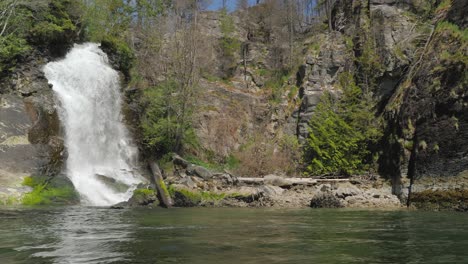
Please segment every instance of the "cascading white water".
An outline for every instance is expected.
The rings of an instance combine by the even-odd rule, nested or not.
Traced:
[[[65,129],[65,143],[68,153],[66,164],[67,175],[71,180],[82,198],[82,202],[92,205],[103,206],[114,204],[129,199],[136,185],[141,182],[141,178],[134,169],[136,150],[130,143],[127,130],[122,123],[121,110],[120,85],[118,73],[109,66],[106,54],[93,42],[74,46],[63,60],[48,63],[43,70],[59,101],[59,117]]]

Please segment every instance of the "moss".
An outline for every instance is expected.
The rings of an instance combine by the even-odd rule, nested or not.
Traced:
[[[404,144],[404,148],[409,151],[412,151],[413,149],[414,142],[412,141],[405,141]]]
[[[318,56],[319,52],[320,52],[320,48],[321,48],[319,43],[317,42],[315,42],[311,44],[310,43],[309,50],[312,54],[314,56]]]
[[[435,13],[447,12],[451,7],[452,3],[452,0],[445,0],[441,1],[439,5],[437,7],[435,11]]]
[[[115,54],[116,58],[115,62],[117,65],[118,69],[124,73],[126,77],[130,77],[130,71],[132,68],[135,60],[135,56],[132,50],[126,42],[116,37],[107,36],[101,41],[101,45],[105,51],[111,54]]]
[[[142,188],[134,190],[133,195],[136,196],[142,196],[155,195],[155,191],[151,189]]]
[[[426,150],[428,145],[426,141],[423,140],[419,142],[419,145],[418,145],[421,150]]]
[[[25,205],[46,205],[58,203],[59,204],[65,204],[77,201],[78,196],[74,189],[69,187],[61,188],[47,188],[47,186],[38,186],[31,192],[27,194],[23,197],[22,202]]]
[[[169,185],[168,191],[173,199],[174,201],[174,205],[180,207],[191,207],[198,206],[206,204],[212,204],[217,203],[228,197],[232,197],[222,193],[218,193],[207,191],[193,191],[183,188],[178,188],[173,185]]]
[[[13,196],[1,196],[0,199],[0,205],[10,206],[12,205],[16,205],[21,203],[21,199],[19,197]]]
[[[345,44],[346,48],[348,51],[349,52],[353,52],[354,46],[354,42],[352,37],[350,36],[346,36],[345,39]]]
[[[169,197],[170,197],[170,193],[166,185],[163,180],[160,180],[158,183],[161,188],[164,195],[164,196]]]
[[[446,34],[450,35],[453,39],[460,40],[464,42],[468,41],[468,29],[461,29],[456,25],[447,21],[443,21],[439,23],[438,23],[436,28],[436,32],[440,34]]]
[[[79,197],[77,193],[73,188],[69,186],[59,187],[54,187],[50,185],[45,177],[26,177],[23,181],[23,185],[28,186],[33,188],[33,191],[24,195],[22,199],[22,204],[27,205],[38,205],[61,204],[65,204],[74,203],[78,201]]]
[[[413,193],[411,202],[418,208],[422,209],[437,210],[444,210],[461,209],[468,208],[468,190],[462,189],[452,189],[450,190],[427,190],[420,192]]]

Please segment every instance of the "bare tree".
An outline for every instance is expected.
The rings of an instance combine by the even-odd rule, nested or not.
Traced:
[[[237,3],[237,9],[242,10],[246,10],[249,6],[249,4],[248,0],[238,0]]]
[[[17,6],[18,0],[7,0],[0,4],[2,11],[0,11],[0,26],[1,30],[0,33],[0,37],[2,37],[5,33],[9,25],[10,18],[14,15],[16,6]]]
[[[318,4],[318,8],[321,9],[323,9],[325,12],[326,17],[328,21],[328,25],[330,33],[333,29],[332,20],[332,15],[333,9],[338,0],[321,0]]]

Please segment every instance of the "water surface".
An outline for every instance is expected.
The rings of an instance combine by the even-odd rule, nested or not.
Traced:
[[[116,210],[87,207],[66,207],[62,208],[26,209],[0,209],[0,263],[205,263],[332,263],[468,263],[468,214],[409,211],[374,211],[297,209],[293,210],[265,209],[201,208]]]

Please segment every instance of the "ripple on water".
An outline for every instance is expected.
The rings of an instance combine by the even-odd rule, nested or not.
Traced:
[[[0,263],[19,263],[23,264],[52,263],[224,263],[393,263],[468,263],[468,214],[392,211],[394,212],[374,211],[319,210],[207,209],[202,208],[165,210],[112,210],[100,208],[68,207],[49,209],[0,211]]]

